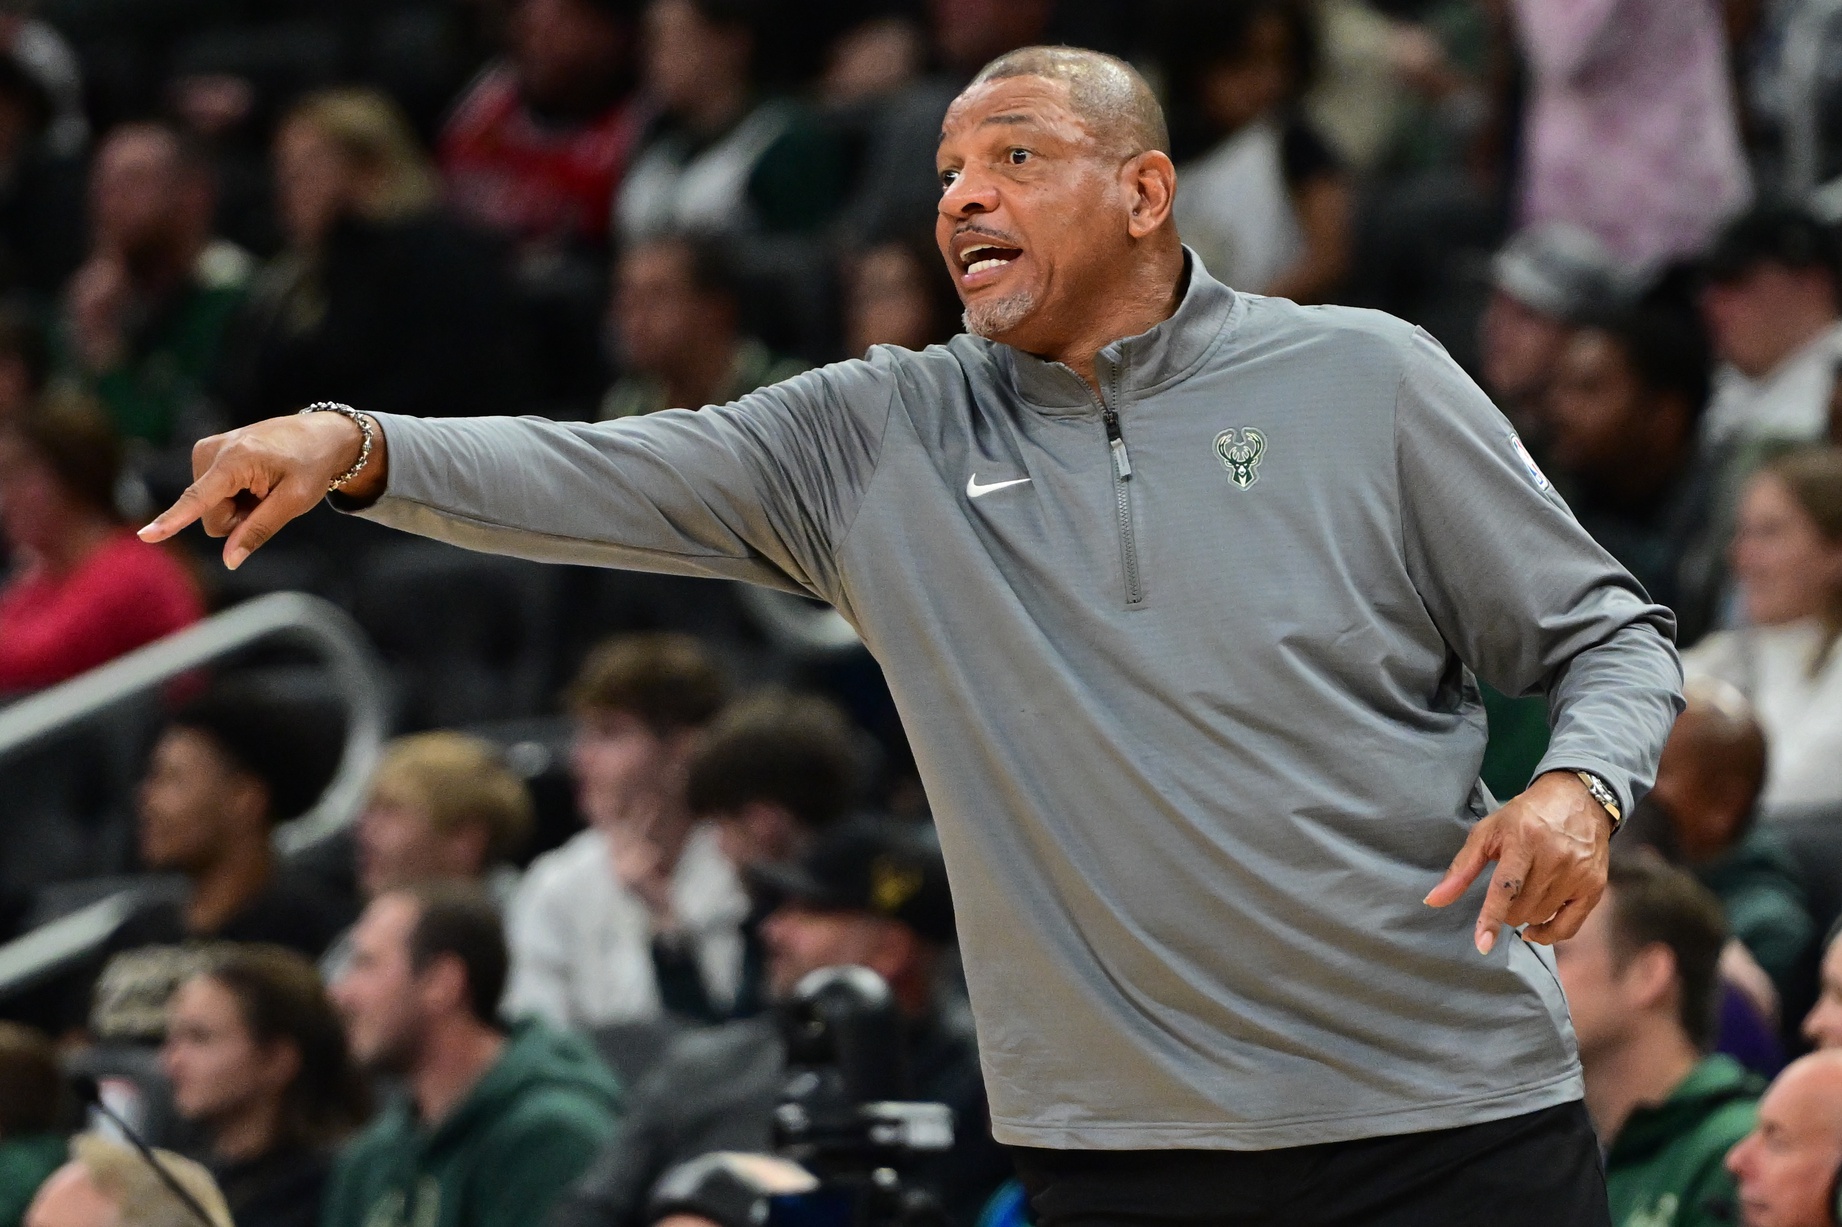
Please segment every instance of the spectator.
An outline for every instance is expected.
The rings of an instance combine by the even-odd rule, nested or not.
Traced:
[[[10,1022],[0,1022],[0,1227],[18,1227],[38,1187],[63,1164],[68,1147],[59,1126],[64,1105],[63,1078],[54,1049],[45,1037],[30,1029]]]
[[[1737,1182],[1742,1223],[1747,1227],[1830,1227],[1835,1221],[1837,1172],[1842,1163],[1842,1053],[1820,1052],[1796,1060],[1779,1075],[1759,1104],[1757,1126],[1728,1154],[1727,1165]]]
[[[0,522],[14,569],[0,593],[0,693],[37,689],[64,681],[197,621],[204,613],[200,596],[189,574],[171,552],[142,543],[122,523],[114,504],[122,449],[106,421],[85,407],[69,405],[38,409],[0,427]]]
[[[1313,15],[1304,0],[1200,0],[1177,9],[1163,57],[1176,114],[1198,114],[1209,147],[1180,171],[1176,211],[1180,233],[1216,277],[1240,289],[1307,302],[1326,302],[1345,278],[1350,264],[1352,187],[1340,160],[1304,116],[1300,104],[1314,74],[1317,38]]]
[[[1687,674],[1722,679],[1739,689],[1752,703],[1772,749],[1762,804],[1767,807],[1842,802],[1842,653],[1836,650],[1842,630],[1842,448],[1818,448],[1784,457],[1764,467],[1747,483],[1730,558],[1748,626],[1710,636],[1683,658]]]
[[[89,257],[69,283],[62,349],[63,364],[101,397],[122,436],[156,445],[188,445],[217,422],[206,398],[218,375],[224,329],[242,299],[252,264],[242,249],[211,236],[216,190],[206,153],[171,128],[138,122],[115,129],[100,144],[90,169],[91,245]]]
[[[0,46],[31,76],[43,92],[46,112],[45,143],[58,156],[79,155],[89,141],[90,129],[84,106],[84,88],[81,65],[76,51],[53,24],[18,10],[31,5],[15,5],[11,11],[0,14]]]
[[[1652,855],[1613,860],[1605,896],[1576,936],[1556,946],[1556,967],[1571,1010],[1584,1075],[1586,1104],[1606,1149],[1606,1178],[1613,1223],[1620,1227],[1646,1227],[1654,1223],[1709,1225],[1728,1221],[1734,1185],[1721,1163],[1728,1150],[1752,1128],[1761,1082],[1724,1055],[1707,1055],[1713,1040],[1719,985],[1717,966],[1726,935],[1718,902],[1689,876]]]
[[[1666,814],[1670,833],[1663,851],[1694,874],[1721,902],[1730,932],[1768,974],[1781,1002],[1802,972],[1816,934],[1793,856],[1769,825],[1757,826],[1758,798],[1767,774],[1767,740],[1747,701],[1730,684],[1703,677],[1685,686],[1686,706],[1667,741],[1652,790],[1643,806]]]
[[[82,207],[83,175],[80,147],[59,146],[52,102],[42,82],[15,49],[12,54],[0,53],[0,291],[25,297],[36,306],[47,304],[55,297],[83,257]]]
[[[356,826],[359,889],[367,899],[420,882],[442,880],[484,884],[499,903],[508,900],[518,877],[509,864],[528,836],[533,820],[532,802],[523,782],[509,770],[492,744],[459,732],[438,731],[402,737],[388,745],[371,783],[370,799]]]
[[[180,1116],[202,1127],[208,1140],[209,1165],[239,1227],[317,1227],[333,1148],[365,1121],[370,1107],[366,1085],[347,1057],[342,1029],[312,965],[296,953],[276,947],[231,946],[214,955],[207,968],[183,982],[171,999],[162,1062]]]
[[[1842,283],[1842,255],[1831,232],[1811,214],[1790,207],[1764,206],[1735,221],[1722,235],[1707,260],[1702,306],[1721,366],[1703,429],[1704,437],[1715,446],[1770,441],[1812,441],[1824,435],[1835,378],[1835,365],[1842,357],[1842,321],[1837,292]]]
[[[924,239],[894,240],[873,245],[850,261],[847,278],[846,349],[853,356],[862,356],[874,345],[888,344],[914,350],[945,343],[961,330],[961,305],[949,275],[945,273],[931,235]]]
[[[49,371],[49,357],[44,332],[32,315],[16,308],[0,307],[0,427],[17,421],[38,404],[45,389]]]
[[[581,1173],[612,1132],[618,1095],[612,1077],[583,1043],[532,1022],[504,1032],[496,1012],[506,978],[507,955],[497,911],[485,897],[456,887],[426,887],[385,893],[372,901],[356,928],[352,966],[332,988],[356,1057],[375,1072],[400,1079],[405,1091],[338,1159],[322,1220],[323,1227],[373,1227],[380,1223],[427,1223],[450,1227],[522,1227],[542,1220],[550,1206]]]
[[[224,1198],[207,1170],[197,1162],[161,1149],[152,1152],[166,1179],[128,1145],[96,1134],[83,1134],[70,1142],[70,1159],[45,1182],[25,1217],[25,1227],[234,1227]],[[197,1212],[168,1186],[168,1179],[208,1216],[206,1225],[200,1223]]]
[[[1480,325],[1481,379],[1492,398],[1535,448],[1542,451],[1550,428],[1547,419],[1549,388],[1565,348],[1583,319],[1618,308],[1629,279],[1602,243],[1587,231],[1563,224],[1549,224],[1521,231],[1496,256],[1492,264],[1491,291]]]
[[[1563,6],[1536,0],[1511,0],[1518,42],[1530,68],[1531,94],[1524,121],[1520,211],[1522,222],[1567,221],[1594,232],[1629,266],[1653,266],[1698,252],[1721,224],[1746,206],[1751,192],[1729,78],[1720,6],[1712,0],[1597,0]]]
[[[853,820],[823,837],[798,864],[760,870],[785,900],[766,922],[771,992],[784,1001],[807,974],[824,967],[851,963],[868,967],[886,981],[908,1023],[906,1038],[915,1098],[948,1103],[956,1117],[954,1150],[911,1169],[915,1182],[938,1192],[957,1227],[971,1227],[982,1204],[1011,1172],[1007,1155],[991,1139],[973,1038],[937,997],[937,973],[954,940],[951,902],[938,850],[924,833],[901,824]],[[634,1092],[630,1111],[610,1144],[550,1220],[550,1227],[641,1227],[647,1197],[657,1180],[672,1167],[715,1150],[764,1151],[772,1147],[774,1111],[786,1076],[787,1052],[775,1019],[762,1016],[679,1037]]]
[[[1831,929],[1820,966],[1818,998],[1803,1021],[1802,1034],[1817,1049],[1842,1049],[1842,941],[1837,940],[1838,929]]]
[[[513,963],[507,1009],[512,1016],[536,1015],[557,1025],[586,1029],[671,1014],[707,1020],[723,1016],[735,1001],[741,981],[747,894],[720,848],[714,827],[696,824],[685,799],[687,765],[725,698],[723,678],[693,638],[675,635],[639,635],[613,640],[590,655],[570,692],[578,726],[570,758],[579,805],[589,828],[531,864],[507,912]]]
[[[829,220],[846,189],[843,153],[802,107],[790,100],[763,97],[757,24],[764,17],[756,0],[651,0],[646,12],[645,90],[661,112],[621,186],[614,213],[616,234],[626,243],[666,233],[776,234],[812,232]]]
[[[542,247],[604,247],[613,197],[641,126],[639,110],[632,101],[638,0],[522,0],[511,10],[507,55],[486,69],[457,104],[440,137],[439,157],[450,200],[463,218],[517,242]]]
[[[1010,51],[1047,41],[1056,6],[1055,0],[927,0],[936,54],[948,73],[962,85],[987,63]]]
[[[503,412],[518,396],[512,291],[490,246],[458,228],[435,209],[437,178],[397,105],[371,89],[344,89],[309,95],[285,116],[275,139],[276,196],[288,248],[258,277],[230,350],[225,386],[236,418],[245,422],[291,411],[337,390],[339,395],[379,410],[432,416]]]
[[[761,341],[739,332],[737,286],[722,251],[708,240],[661,238],[641,242],[624,253],[616,269],[612,309],[616,349],[625,372],[604,397],[599,414],[603,420],[637,415],[673,407],[694,408],[731,401],[804,370],[804,363],[775,357]]]
[[[1662,293],[1635,307],[1605,314],[1566,343],[1556,367],[1549,408],[1549,453],[1557,481],[1581,524],[1641,582],[1652,598],[1676,611],[1678,643],[1693,644],[1713,621],[1721,571],[1711,516],[1716,474],[1708,453],[1699,447],[1699,422],[1708,397],[1711,356],[1693,305]]]

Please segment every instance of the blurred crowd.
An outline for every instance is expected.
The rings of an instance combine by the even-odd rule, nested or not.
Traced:
[[[1607,901],[1558,953],[1620,1226],[1833,1223],[1842,1151],[1842,335],[1842,4],[1829,0],[8,0],[4,0],[0,8],[0,700],[45,689],[256,595],[305,590],[346,610],[377,650],[395,729],[352,828],[302,849],[273,838],[320,799],[343,745],[342,716],[311,668],[282,648],[251,652],[0,765],[0,939],[30,933],[126,886],[135,904],[57,974],[1,981],[0,1224],[624,1225],[720,1215],[653,1197],[672,1169],[714,1151],[765,1151],[791,1057],[775,1018],[805,976],[834,964],[875,971],[901,1014],[912,1096],[954,1108],[958,1141],[916,1167],[955,1223],[972,1227],[1009,1172],[989,1134],[943,871],[912,761],[868,656],[793,644],[728,585],[477,558],[318,509],[233,575],[201,537],[153,548],[127,530],[189,481],[191,446],[204,435],[325,399],[416,416],[522,412],[593,421],[715,403],[879,344],[924,348],[960,330],[958,302],[934,245],[934,142],[948,102],[984,61],[1023,44],[1066,41],[1126,55],[1156,82],[1170,114],[1181,236],[1213,274],[1241,291],[1385,309],[1427,328],[1490,392],[1517,432],[1519,458],[1676,617],[1690,695],[1652,793],[1620,835]],[[1549,735],[1542,699],[1484,691],[1492,735],[1483,776],[1500,798],[1524,787]],[[147,1160],[91,1101],[163,1148]]]

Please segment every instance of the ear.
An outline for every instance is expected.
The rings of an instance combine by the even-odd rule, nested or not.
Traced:
[[[268,785],[255,775],[239,770],[232,777],[226,796],[228,813],[238,824],[254,823],[266,827],[272,809],[273,799]]]
[[[487,860],[491,843],[491,833],[485,824],[476,822],[464,822],[455,826],[440,837],[445,869],[456,876],[476,876],[488,867]]]
[[[300,1050],[293,1040],[278,1037],[267,1046],[264,1053],[263,1076],[277,1089],[288,1087],[300,1074],[302,1065]]]
[[[1661,943],[1654,943],[1632,954],[1620,975],[1632,1005],[1642,1008],[1655,1008],[1669,1001],[1679,990],[1676,962],[1673,952]]]
[[[418,977],[417,990],[426,1011],[431,1014],[440,1015],[455,1013],[471,1014],[466,981],[466,970],[459,957],[452,954],[442,954],[436,956]]]
[[[896,921],[879,918],[876,933],[864,963],[891,985],[895,984],[913,965],[918,955],[919,939],[909,927]]]
[[[1125,162],[1120,171],[1129,207],[1128,227],[1131,238],[1145,239],[1169,223],[1176,193],[1176,173],[1169,155],[1152,149]]]

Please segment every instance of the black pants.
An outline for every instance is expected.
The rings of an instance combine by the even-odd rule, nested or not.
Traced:
[[[1018,1170],[1041,1227],[1611,1227],[1600,1150],[1582,1103],[1576,1102],[1508,1119],[1453,1129],[1267,1151],[1065,1151],[1017,1148]]]

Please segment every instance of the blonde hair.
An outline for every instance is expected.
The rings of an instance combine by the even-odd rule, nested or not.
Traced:
[[[95,1133],[84,1133],[73,1138],[70,1147],[71,1160],[82,1167],[99,1192],[118,1205],[121,1227],[199,1227],[195,1215],[139,1154],[126,1145]],[[210,1173],[200,1164],[166,1150],[152,1151],[161,1168],[207,1212],[214,1227],[235,1227],[225,1199]]]
[[[399,105],[376,89],[352,87],[310,93],[289,110],[283,124],[303,123],[312,127],[358,170],[374,178],[374,186],[360,209],[372,220],[391,220],[419,213],[434,204],[438,194],[438,176]]]
[[[533,822],[532,802],[523,781],[507,767],[495,747],[482,739],[453,731],[435,731],[398,738],[387,745],[372,782],[372,797],[410,805],[425,811],[436,830],[444,834],[464,825],[479,825],[488,831],[487,860],[503,860],[515,855],[526,839]]]

